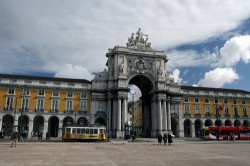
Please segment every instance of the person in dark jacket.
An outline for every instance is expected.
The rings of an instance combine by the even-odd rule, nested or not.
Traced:
[[[16,146],[16,142],[18,138],[18,132],[16,131],[14,131],[11,136],[11,141],[12,143],[10,147],[13,147],[13,144],[15,148]]]
[[[161,145],[162,140],[162,136],[159,132],[158,137],[158,146]]]
[[[167,142],[168,137],[166,133],[165,133],[163,137],[164,145],[165,146]]]
[[[172,136],[169,132],[168,134],[168,146],[171,146],[172,140]]]

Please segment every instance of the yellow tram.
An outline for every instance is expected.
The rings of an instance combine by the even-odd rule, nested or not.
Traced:
[[[87,127],[77,126],[66,126],[68,127],[64,127],[63,132],[63,137],[62,139],[66,141],[74,140],[77,141],[106,141],[106,134],[105,136],[106,131],[106,127],[104,126],[91,126]]]

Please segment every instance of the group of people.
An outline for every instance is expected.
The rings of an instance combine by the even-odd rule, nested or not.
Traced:
[[[171,146],[172,141],[173,142],[172,136],[169,132],[168,134],[164,133],[163,137],[159,132],[158,137],[158,146],[161,145],[163,139],[164,145],[165,146],[168,142],[168,146]]]

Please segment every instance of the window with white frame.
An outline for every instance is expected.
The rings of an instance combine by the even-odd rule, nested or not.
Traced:
[[[208,115],[210,114],[210,106],[209,105],[205,105],[205,114]]]
[[[242,103],[244,106],[246,103],[246,102],[243,98]]]
[[[246,107],[242,107],[243,115],[247,115],[247,111]]]
[[[208,104],[209,103],[209,99],[207,98],[205,98],[205,103]]]
[[[86,99],[87,97],[87,93],[85,92],[81,92],[80,97],[81,98],[82,98]]]
[[[199,105],[195,105],[195,114],[200,114],[200,106]]]
[[[14,97],[10,96],[7,96],[6,101],[5,110],[11,110],[15,107],[13,107],[14,103]]]
[[[43,89],[39,89],[38,92],[39,97],[40,96],[44,96],[45,95],[45,91]]]
[[[51,112],[57,112],[58,111],[58,107],[59,101],[60,100],[54,99],[53,98],[51,108]]]
[[[73,96],[73,92],[72,91],[68,91],[67,93],[67,97],[70,98],[74,97]]]
[[[225,115],[229,115],[229,107],[228,106],[224,106]]]
[[[190,114],[189,107],[190,106],[186,105],[185,104],[184,109],[185,114],[189,114],[188,115]]]
[[[37,103],[36,107],[37,111],[43,111],[44,105],[44,99],[39,99],[41,98],[37,99]]]
[[[80,111],[87,111],[87,101],[85,100],[81,100],[80,103]]]
[[[28,111],[29,105],[29,98],[27,97],[23,97],[22,102],[21,110],[22,109],[24,111]]]
[[[52,95],[54,97],[59,97],[59,91],[57,90],[53,90]]]
[[[238,108],[236,107],[234,107],[234,110],[235,116],[238,116]]]
[[[189,98],[187,97],[185,97],[184,100],[185,103],[188,103],[189,102]]]
[[[218,104],[218,99],[216,97],[214,100],[215,105],[216,104]]]
[[[15,89],[13,88],[9,88],[8,91],[9,96],[10,95],[15,94]]]
[[[228,104],[228,100],[226,99],[224,99],[224,104]]]
[[[195,97],[194,100],[195,103],[199,103],[199,98],[197,97]]]
[[[103,101],[99,101],[98,106],[98,110],[99,112],[103,112],[104,110],[104,102]]]
[[[71,112],[73,109],[73,101],[71,100],[67,100],[66,103],[66,112]]]
[[[25,88],[23,91],[23,95],[30,95],[30,90]]]

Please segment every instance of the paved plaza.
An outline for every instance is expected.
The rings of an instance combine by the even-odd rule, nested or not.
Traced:
[[[218,141],[204,141],[194,140],[174,139],[174,143],[170,146],[157,145],[156,139],[138,139],[134,142],[128,142],[112,140],[113,144],[109,143],[78,143],[72,142],[68,143],[62,142],[39,142],[35,141],[31,142],[18,142],[16,148],[10,148],[10,142],[6,141],[0,141],[0,166],[53,166],[81,165],[117,166],[166,166],[214,166],[212,165],[221,166],[245,166],[250,165],[250,141],[238,141],[234,142],[224,141],[216,142]]]

